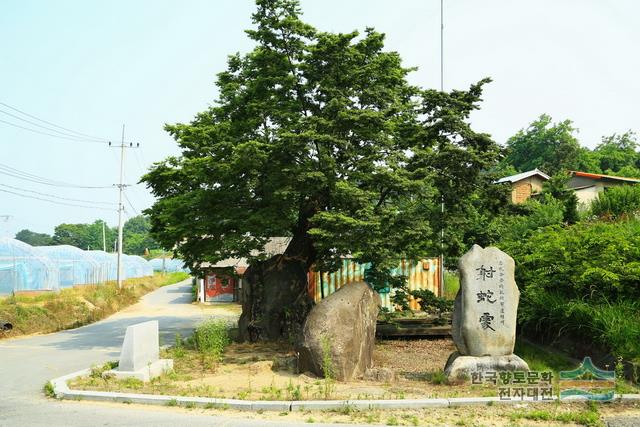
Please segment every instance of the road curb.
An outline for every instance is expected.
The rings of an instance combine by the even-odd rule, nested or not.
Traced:
[[[270,401],[262,400],[254,401],[246,400],[145,394],[75,390],[69,388],[67,381],[90,374],[91,369],[86,369],[50,380],[56,397],[62,400],[76,400],[103,401],[157,405],[234,409],[248,411],[273,411],[284,412],[314,410],[341,410],[345,408],[350,408],[359,410],[376,409],[417,409],[464,406],[488,406],[496,404],[545,403],[557,402],[557,397],[544,400],[536,400],[526,397],[516,400],[504,400],[497,397],[471,397],[449,398],[411,399],[381,400],[339,400],[289,401]],[[640,394],[616,394],[614,400],[619,402],[640,401]],[[563,401],[585,401],[589,399],[579,396],[572,396],[571,399],[563,399]]]

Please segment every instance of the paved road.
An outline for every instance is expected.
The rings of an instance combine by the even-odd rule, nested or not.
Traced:
[[[281,425],[286,422],[269,423],[263,420],[246,420],[236,417],[208,415],[202,411],[191,412],[174,408],[162,408],[117,404],[95,404],[87,402],[58,401],[45,398],[42,392],[43,385],[50,379],[111,360],[117,360],[126,327],[133,324],[149,320],[159,320],[161,343],[173,343],[176,331],[187,335],[196,323],[217,312],[212,308],[203,309],[191,304],[190,281],[185,281],[178,284],[161,288],[147,295],[138,303],[102,321],[76,329],[47,335],[27,337],[0,341],[0,426],[66,426],[187,426],[214,425],[237,426]]]

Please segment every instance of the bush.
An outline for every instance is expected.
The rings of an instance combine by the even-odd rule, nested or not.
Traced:
[[[194,334],[195,346],[197,350],[217,361],[222,360],[222,356],[227,345],[229,345],[230,341],[227,323],[222,320],[208,320],[197,327]]]
[[[531,328],[546,335],[565,334],[594,343],[626,359],[640,359],[640,305],[638,301],[640,293],[640,220],[616,222],[585,222],[564,228],[557,226],[543,228],[526,239],[520,241],[502,242],[499,246],[516,260],[516,279],[522,291],[518,322],[527,329]]]
[[[591,211],[593,215],[603,218],[610,218],[614,219],[626,216],[632,216],[637,215],[640,211],[640,186],[636,185],[624,185],[622,186],[610,188],[605,191],[600,193],[598,198],[594,200],[591,206]]]
[[[419,303],[422,311],[441,315],[446,312],[451,312],[453,309],[454,302],[443,297],[438,297],[431,291],[427,289],[411,290],[411,294]]]
[[[533,234],[538,230],[547,226],[562,224],[564,217],[564,206],[562,202],[547,195],[542,201],[534,200],[529,200],[520,207],[525,213],[522,215],[511,215],[500,217],[497,221],[496,226],[500,241],[512,241],[516,242]]]
[[[640,222],[639,220],[612,223],[600,222],[583,222],[570,227],[562,228],[557,226],[544,228],[524,240],[508,241],[501,242],[497,245],[516,260],[516,281],[530,291],[544,290],[555,293],[566,299],[585,299],[602,302],[623,299],[637,299],[640,295]]]

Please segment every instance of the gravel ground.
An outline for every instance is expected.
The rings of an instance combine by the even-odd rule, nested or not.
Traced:
[[[442,370],[450,354],[456,350],[456,348],[451,338],[430,338],[426,339],[399,339],[377,340],[374,356],[374,365],[388,367],[401,374],[409,377],[435,371]],[[402,357],[397,356],[402,353]]]

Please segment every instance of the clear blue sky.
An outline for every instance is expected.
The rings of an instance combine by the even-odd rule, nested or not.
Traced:
[[[59,1],[5,0],[0,7],[0,101],[43,119],[80,132],[119,141],[122,123],[126,123],[126,140],[141,143],[140,150],[127,152],[126,182],[135,183],[150,164],[178,152],[173,140],[162,130],[165,122],[188,121],[216,98],[215,74],[224,68],[227,54],[248,51],[253,46],[242,31],[249,27],[254,4],[251,0],[119,1],[63,0]],[[584,145],[595,147],[601,136],[638,128],[637,101],[640,97],[640,84],[636,75],[640,67],[640,28],[636,23],[640,5],[633,1],[506,1],[445,0],[445,89],[462,88],[486,76],[495,80],[487,89],[483,109],[472,116],[473,125],[501,142],[544,112],[551,114],[555,120],[572,119],[580,130],[579,137]],[[410,79],[425,87],[439,87],[439,0],[302,0],[305,20],[322,30],[347,31],[371,26],[387,34],[387,47],[400,52],[406,65],[420,67]],[[109,186],[118,180],[118,151],[103,144],[72,142],[26,131],[0,122],[1,164],[46,178],[89,186]],[[115,226],[117,212],[57,205],[0,192],[0,214],[13,217],[0,230],[10,234],[24,228],[49,233],[61,222],[91,222],[100,217]],[[74,189],[45,186],[0,174],[0,190],[16,191],[7,186],[68,198],[115,203],[116,189]],[[131,217],[154,202],[145,188],[137,185],[126,192],[134,207],[126,206]],[[35,127],[0,112],[0,119],[31,128]],[[0,110],[15,113],[1,104]]]

